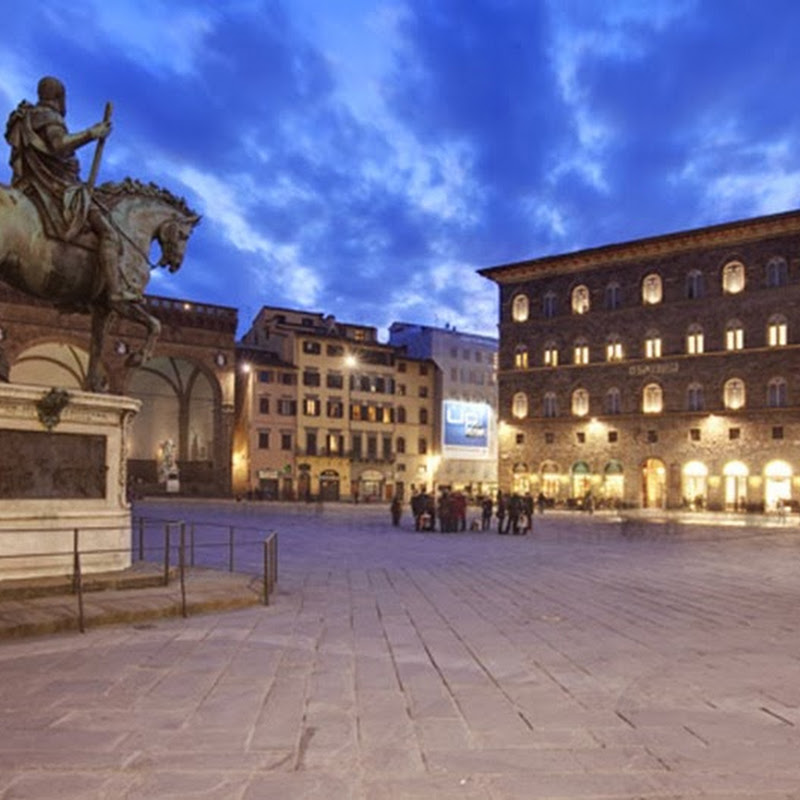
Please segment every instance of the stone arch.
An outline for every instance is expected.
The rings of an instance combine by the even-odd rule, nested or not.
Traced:
[[[214,373],[195,360],[173,356],[159,356],[129,373],[127,377],[126,394],[142,401],[142,409],[132,423],[131,450],[129,454],[131,473],[149,491],[158,491],[157,458],[162,443],[170,438],[175,444],[182,492],[195,493],[213,492],[230,466],[225,463],[222,414],[222,389]]]
[[[88,350],[78,341],[66,336],[64,341],[57,342],[47,338],[26,341],[24,346],[17,353],[7,351],[6,355],[10,365],[9,379],[15,383],[48,386],[56,386],[67,389],[83,389],[89,357]]]

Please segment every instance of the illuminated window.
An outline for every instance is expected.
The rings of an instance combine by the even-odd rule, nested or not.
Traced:
[[[544,354],[544,362],[545,366],[558,366],[558,349],[554,343],[551,342],[545,345]]]
[[[518,345],[515,350],[514,361],[514,366],[517,368],[523,369],[528,367],[528,348],[524,345]]]
[[[609,310],[615,310],[621,307],[621,288],[618,282],[612,282],[607,285],[605,291],[605,307]]]
[[[585,285],[581,285],[574,288],[572,292],[572,311],[576,314],[583,314],[589,311],[590,305],[589,290]]]
[[[686,350],[687,354],[694,355],[704,353],[704,335],[702,327],[696,324],[689,327],[686,339]]]
[[[589,363],[589,347],[585,340],[581,339],[575,343],[573,354],[573,362],[577,365],[585,365]]]
[[[697,299],[703,297],[705,293],[704,278],[703,273],[699,270],[695,269],[690,271],[687,275],[686,280],[686,297],[690,299]]]
[[[663,409],[663,393],[660,385],[653,383],[645,386],[643,392],[643,403],[642,407],[644,413],[660,413]]]
[[[555,293],[551,292],[547,292],[542,299],[542,308],[543,316],[550,319],[556,315],[557,303],[557,299]]]
[[[767,401],[769,407],[784,407],[788,405],[788,388],[786,380],[780,377],[776,377],[771,379],[768,384]]]
[[[772,288],[787,285],[788,281],[788,266],[785,258],[779,257],[773,257],[768,261],[766,269],[767,286]]]
[[[644,352],[645,358],[652,359],[661,357],[662,353],[662,341],[660,335],[657,331],[649,331],[647,334],[644,345]]]
[[[616,334],[611,334],[607,337],[606,346],[606,357],[607,361],[618,361],[623,359],[623,349],[620,337]]]
[[[523,322],[528,320],[529,316],[529,301],[527,295],[523,294],[517,294],[512,301],[512,319],[516,322]]]
[[[615,387],[610,389],[606,392],[604,406],[606,414],[621,414],[621,391]]]
[[[662,284],[661,277],[657,274],[653,273],[646,276],[642,283],[642,300],[644,304],[659,304],[662,300]]]
[[[737,261],[733,261],[724,266],[722,276],[722,284],[723,292],[730,294],[735,294],[741,292],[745,287],[745,269],[743,264]]]
[[[556,394],[552,392],[549,392],[544,395],[543,402],[543,416],[548,417],[553,417],[557,416],[557,399]]]
[[[726,350],[731,351],[744,349],[744,331],[741,322],[734,320],[728,323],[726,327],[725,344]]]
[[[700,411],[704,409],[704,395],[702,385],[698,383],[691,383],[687,390],[687,407],[689,411]]]
[[[518,392],[514,394],[512,401],[512,413],[515,418],[520,419],[525,418],[528,413],[528,400],[527,395],[523,392]]]
[[[723,401],[726,409],[734,410],[743,408],[745,404],[745,384],[741,379],[733,378],[725,382],[723,393]]]
[[[781,315],[774,315],[769,319],[767,331],[767,342],[770,347],[785,346],[787,343],[787,323],[786,318]]]
[[[574,391],[572,395],[572,413],[576,416],[585,416],[589,411],[589,394],[587,390],[582,388],[579,388]]]

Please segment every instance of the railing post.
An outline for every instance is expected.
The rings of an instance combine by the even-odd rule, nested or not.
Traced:
[[[271,570],[269,555],[269,535],[264,541],[264,605],[269,606],[269,598],[270,588],[269,581]]]
[[[181,597],[181,606],[183,619],[188,616],[187,611],[186,597],[185,574],[185,521],[180,521],[180,536],[179,557]]]
[[[164,540],[165,541],[164,548],[164,586],[168,586],[169,582],[170,551],[170,523],[166,521],[164,528],[165,533]]]
[[[234,571],[234,543],[235,529],[232,524],[229,528],[229,571],[232,572]]]
[[[83,600],[82,585],[82,578],[79,545],[79,531],[76,527],[73,532],[73,587],[78,599],[78,615],[79,629],[81,633],[85,633],[85,624]]]

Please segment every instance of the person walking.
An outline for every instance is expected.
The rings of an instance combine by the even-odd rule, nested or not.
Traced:
[[[493,503],[491,496],[487,495],[482,499],[481,506],[481,530],[486,531],[490,529],[493,507]]]
[[[504,527],[504,523],[506,515],[506,500],[501,491],[497,491],[496,514],[498,522],[497,530],[498,534],[505,534],[508,532]]]

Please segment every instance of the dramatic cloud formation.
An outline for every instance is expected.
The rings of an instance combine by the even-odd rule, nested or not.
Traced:
[[[497,319],[495,288],[474,272],[480,267],[794,208],[800,200],[797,40],[800,6],[789,0],[538,0],[225,0],[41,0],[4,7],[4,45],[0,53],[0,113],[9,113],[22,98],[35,99],[36,82],[44,74],[59,75],[68,87],[68,122],[74,131],[99,120],[105,100],[114,100],[114,131],[106,147],[101,180],[132,176],[165,185],[204,215],[180,274],[153,273],[150,292],[238,307],[244,329],[262,304],[306,308],[385,328],[394,320],[415,321],[494,335]],[[85,175],[92,152],[81,151]]]

